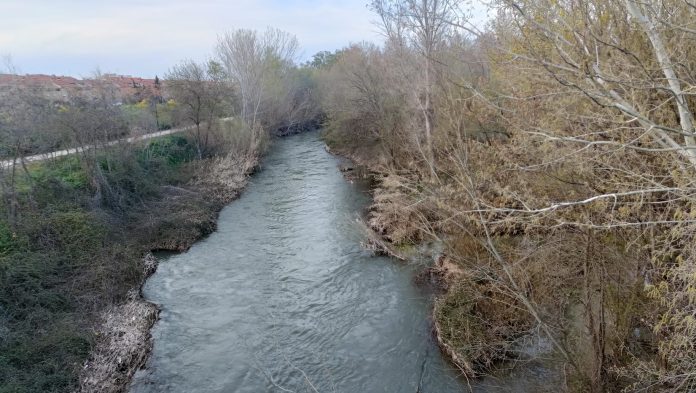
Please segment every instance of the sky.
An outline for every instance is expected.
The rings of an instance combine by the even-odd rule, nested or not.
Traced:
[[[351,43],[366,41],[378,43],[382,41],[374,14],[367,7],[368,0],[25,0],[0,0],[0,55],[11,57],[11,62],[19,73],[38,73],[87,77],[98,69],[103,72],[146,77],[162,76],[173,65],[184,59],[205,60],[211,56],[218,36],[226,31],[241,28],[260,30],[272,26],[296,35],[302,47],[299,60],[305,60],[318,51],[339,49]],[[473,11],[477,19],[484,20],[485,10],[481,4],[473,4]]]

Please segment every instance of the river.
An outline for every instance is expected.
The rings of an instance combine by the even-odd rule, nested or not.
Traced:
[[[430,320],[432,294],[414,284],[415,267],[383,257],[373,256],[361,247],[362,234],[355,222],[370,200],[365,188],[345,180],[338,169],[338,160],[325,151],[316,132],[278,139],[244,193],[220,213],[217,231],[192,247],[189,252],[166,257],[144,287],[144,296],[161,307],[160,319],[153,330],[154,348],[145,370],[138,371],[131,389],[133,393],[172,392],[401,392],[443,393],[468,391],[466,383],[442,356],[432,338]]]

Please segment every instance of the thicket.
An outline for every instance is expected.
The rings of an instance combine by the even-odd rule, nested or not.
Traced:
[[[153,207],[150,202],[162,197],[161,186],[182,184],[188,180],[184,168],[194,157],[192,144],[183,137],[168,137],[132,150],[127,156],[104,152],[96,153],[97,163],[113,189],[118,188],[118,200],[111,200],[112,194],[101,201],[94,202],[94,187],[90,185],[91,175],[76,155],[49,162],[27,165],[27,172],[16,177],[14,217],[7,219],[8,211],[3,209],[0,221],[0,332],[0,390],[4,392],[64,391],[75,386],[76,376],[95,341],[94,324],[100,311],[106,306],[121,301],[130,289],[137,286],[142,278],[141,258],[149,245],[158,243],[157,233],[140,232],[143,237],[134,237],[128,232],[136,229],[144,211]],[[159,209],[161,214],[167,214],[166,209]]]
[[[492,2],[496,15],[485,29],[468,22],[464,2],[443,0],[379,0],[371,3],[387,37],[382,47],[361,43],[317,59],[322,104],[327,116],[326,143],[371,168],[378,182],[369,225],[387,240],[388,249],[434,239],[446,247],[436,273],[445,277],[448,290],[435,304],[437,335],[464,374],[483,375],[502,362],[523,357],[518,344],[534,336],[551,343],[562,376],[559,388],[574,391],[693,391],[696,387],[696,325],[694,317],[693,207],[695,82],[696,58],[693,45],[696,8],[686,1],[592,1],[503,0]]]
[[[107,307],[124,301],[129,291],[139,286],[143,278],[142,255],[151,250],[183,251],[199,238],[213,231],[218,210],[236,196],[256,162],[257,152],[249,133],[235,124],[220,124],[214,128],[217,144],[203,160],[198,159],[195,140],[186,135],[173,135],[134,145],[117,146],[90,151],[87,156],[75,155],[37,163],[28,163],[13,175],[5,174],[5,199],[0,222],[0,392],[47,392],[68,391],[76,386],[78,374],[96,342],[100,315]],[[13,182],[11,194],[8,182]]]

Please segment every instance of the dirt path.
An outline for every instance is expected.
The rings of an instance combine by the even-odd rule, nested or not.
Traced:
[[[106,146],[113,146],[122,143],[132,143],[182,132],[192,129],[195,126],[187,126],[173,129],[149,133],[141,135],[124,138],[112,141],[107,143]],[[96,147],[96,145],[87,145],[78,147],[24,157],[24,162],[26,163],[42,161],[54,158],[75,154],[81,151],[90,150]],[[4,160],[0,162],[0,169],[8,168],[13,166],[16,160]],[[221,121],[227,120],[232,118],[225,118]],[[19,163],[19,159],[16,162]]]

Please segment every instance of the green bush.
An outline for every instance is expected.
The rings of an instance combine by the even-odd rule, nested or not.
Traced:
[[[182,164],[190,161],[194,159],[196,155],[195,148],[184,136],[178,135],[170,135],[165,137],[155,139],[144,148],[140,149],[139,154],[139,160],[142,165],[151,165],[155,162],[163,162],[170,166],[176,167]]]
[[[119,229],[110,225],[98,214],[75,206],[68,210],[68,205],[60,205],[63,209],[44,209],[41,214],[25,216],[14,234],[6,222],[0,222],[0,243],[4,252],[0,255],[0,382],[0,392],[54,392],[70,390],[75,385],[77,373],[88,354],[94,340],[91,324],[100,308],[125,296],[126,291],[140,280],[139,251],[120,238]]]
[[[89,186],[88,178],[77,156],[66,156],[50,162],[44,162],[33,164],[29,167],[30,177],[29,179],[24,172],[20,173],[20,190],[27,192],[35,192],[31,189],[32,183],[45,186],[51,183],[75,190],[84,190]]]
[[[44,329],[29,334],[25,334],[15,327],[14,331],[19,332],[11,335],[8,340],[2,342],[2,352],[0,352],[0,382],[0,393],[59,392],[71,390],[74,386],[74,374],[80,367],[83,360],[88,354],[92,345],[92,340],[87,331],[76,326],[67,320],[63,320],[44,325]]]

